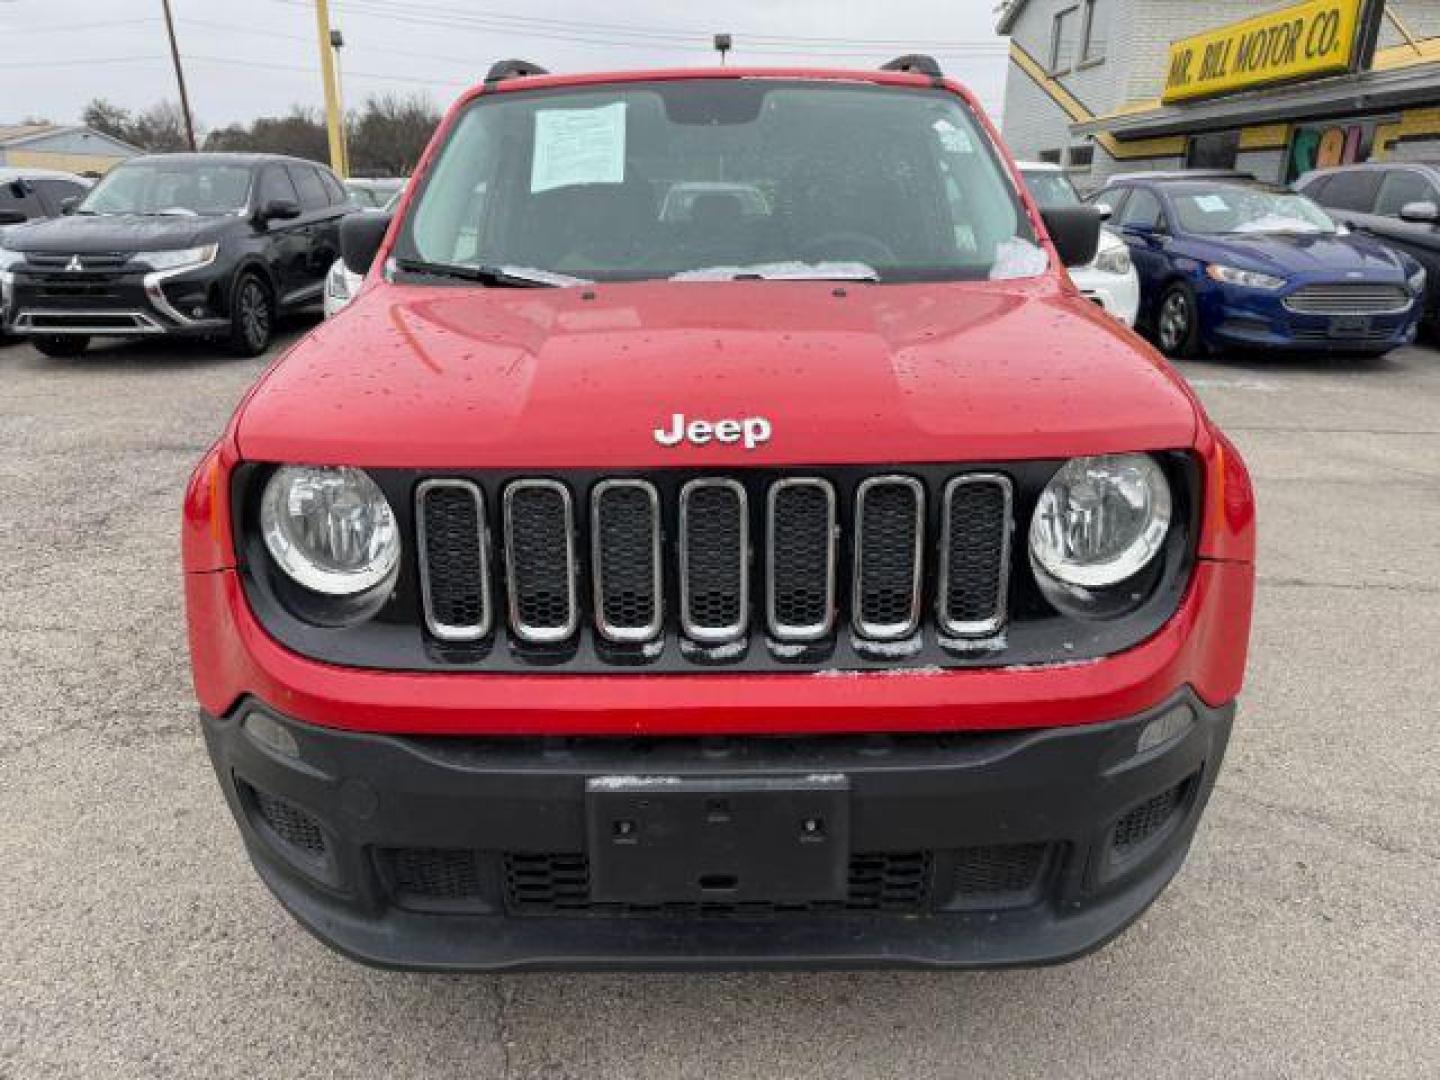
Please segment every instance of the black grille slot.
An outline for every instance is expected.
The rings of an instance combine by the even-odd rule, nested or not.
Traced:
[[[771,634],[778,640],[798,642],[813,641],[828,635],[833,625],[835,607],[835,563],[836,501],[833,487],[824,480],[798,479],[778,482],[769,489],[768,526],[768,620]]]
[[[482,894],[483,880],[477,865],[480,854],[469,850],[399,848],[388,852],[394,890],[399,896],[433,900],[463,900],[478,897]]]
[[[641,904],[591,902],[587,857],[580,853],[549,854],[507,853],[504,857],[506,905],[512,915],[569,915],[622,916],[701,915],[709,917],[737,917],[854,911],[910,913],[926,910],[930,903],[933,858],[929,851],[890,853],[856,853],[850,859],[846,900],[834,902],[798,903],[774,903],[765,901]]]
[[[1045,862],[1049,846],[1045,844],[983,846],[960,849],[956,852],[955,875],[956,891],[961,894],[989,896],[1030,892],[1033,888]]]
[[[924,490],[919,481],[904,477],[886,477],[865,481],[858,489],[856,515],[856,567],[854,609],[856,629],[861,637],[879,641],[892,641],[909,637],[918,628],[920,599],[921,547],[923,536]]]
[[[313,856],[323,855],[325,851],[324,836],[317,822],[312,816],[289,801],[241,782],[242,789],[247,791],[261,820],[280,840]]]
[[[597,627],[602,635],[615,642],[645,642],[659,635],[662,621],[662,584],[660,560],[660,528],[658,495],[652,485],[639,481],[607,481],[597,486],[592,496],[592,551]]]
[[[1116,859],[1123,859],[1137,851],[1164,829],[1178,816],[1189,784],[1188,780],[1161,794],[1142,802],[1130,810],[1117,822],[1112,837],[1112,849]]]
[[[744,487],[730,480],[702,480],[689,482],[681,492],[681,616],[684,632],[698,642],[712,643],[733,641],[745,635],[748,618],[748,522]]]
[[[1008,593],[1012,491],[1009,480],[1000,476],[964,476],[951,481],[946,487],[945,496],[938,613],[942,630],[958,636],[982,636],[995,633],[1005,622]]]
[[[526,480],[510,484],[505,493],[505,535],[511,626],[518,638],[531,643],[552,643],[568,639],[578,626],[572,504],[568,489],[556,481]]]
[[[468,482],[440,480],[423,483],[417,491],[421,586],[427,627],[432,635],[444,641],[474,641],[487,635],[491,627],[490,579],[484,521],[484,502],[478,487]]]

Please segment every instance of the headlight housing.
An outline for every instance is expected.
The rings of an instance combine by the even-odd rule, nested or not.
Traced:
[[[1058,606],[1077,614],[1104,614],[1105,605],[1095,603],[1096,595],[1130,582],[1153,565],[1162,550],[1172,522],[1174,503],[1167,475],[1154,459],[1142,453],[1071,459],[1056,474],[1041,494],[1030,526],[1029,541],[1031,565],[1045,595]]]
[[[1241,269],[1220,264],[1210,264],[1206,270],[1207,275],[1214,281],[1227,285],[1271,291],[1279,290],[1287,284],[1287,279],[1259,272]]]
[[[183,249],[140,252],[135,256],[136,260],[145,264],[155,271],[167,271],[185,269],[203,266],[213,261],[218,253],[218,243]]]
[[[264,543],[278,567],[293,581],[309,591],[331,598],[354,598],[392,582],[400,563],[401,543],[398,525],[383,492],[365,472],[352,468],[289,466],[278,469],[268,482],[261,499],[260,522]]]
[[[1105,249],[1099,252],[1094,261],[1094,267],[1098,272],[1119,276],[1129,275],[1132,268],[1132,261],[1128,248],[1122,245],[1113,248]]]

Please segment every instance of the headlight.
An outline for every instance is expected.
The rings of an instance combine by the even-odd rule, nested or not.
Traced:
[[[361,470],[349,468],[283,467],[272,476],[263,493],[261,505],[261,529],[266,546],[279,567],[298,584],[314,592],[331,597],[354,597],[388,581],[397,569],[402,545],[393,512],[380,488]]]
[[[1074,459],[1063,466],[1042,493],[1031,524],[1029,542],[1032,564],[1040,578],[1048,577],[1062,585],[1084,590],[1104,589],[1130,580],[1152,563],[1162,548],[1172,520],[1172,498],[1169,484],[1160,466],[1147,455],[1128,454]]]
[[[339,300],[348,300],[350,295],[345,264],[337,261],[332,267],[327,278],[327,293],[331,298]]]
[[[1422,267],[1408,278],[1408,285],[1413,294],[1418,297],[1424,294],[1427,284],[1428,275],[1426,269]],[[0,257],[0,266],[3,266],[3,257]]]
[[[135,255],[136,260],[150,266],[153,271],[163,271],[202,266],[214,260],[218,252],[218,245],[211,244],[185,249],[140,252]]]
[[[1241,269],[1218,264],[1210,264],[1205,271],[1212,280],[1228,285],[1272,291],[1279,290],[1287,284],[1286,279],[1258,272]]]
[[[1096,257],[1093,265],[1097,271],[1107,274],[1121,276],[1128,275],[1132,268],[1132,262],[1128,248],[1123,246],[1102,250]]]

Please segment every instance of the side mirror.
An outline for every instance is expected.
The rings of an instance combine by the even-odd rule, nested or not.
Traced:
[[[299,217],[301,213],[300,205],[292,200],[274,199],[264,204],[257,213],[256,217],[259,224],[267,224],[272,221],[279,220],[292,220]]]
[[[1401,208],[1399,215],[1400,220],[1407,223],[1432,225],[1440,223],[1440,205],[1432,201],[1427,200],[1407,204]]]
[[[1068,267],[1077,267],[1089,264],[1096,257],[1101,237],[1102,215],[1098,208],[1093,206],[1079,206],[1058,208],[1042,211],[1042,219],[1064,265]]]
[[[79,196],[72,196],[63,200],[60,204],[60,211],[63,216],[70,216],[74,214],[80,202]]]
[[[0,226],[18,224],[24,223],[28,220],[27,215],[22,211],[10,209],[0,209]]]
[[[340,222],[340,247],[343,260],[349,272],[362,277],[368,273],[393,219],[393,215],[386,213],[361,213],[346,215]]]

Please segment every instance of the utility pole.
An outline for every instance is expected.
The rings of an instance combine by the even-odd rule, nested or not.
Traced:
[[[198,149],[190,106],[176,36],[170,0],[162,0],[162,3],[174,68],[177,81],[189,149],[193,152]]]
[[[335,52],[331,33],[327,0],[316,0],[316,12],[322,77],[324,88],[331,167],[343,178],[349,175],[347,150],[345,140],[344,122],[335,64]]]

